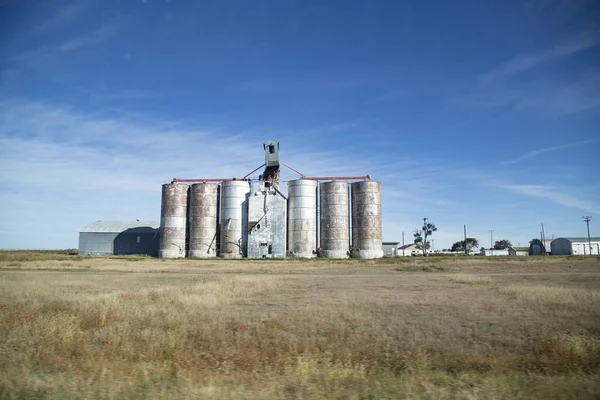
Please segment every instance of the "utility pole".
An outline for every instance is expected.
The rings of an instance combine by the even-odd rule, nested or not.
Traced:
[[[466,256],[468,254],[467,245],[467,237],[466,224],[464,224],[464,251]]]
[[[493,255],[493,248],[494,250],[493,243],[493,230],[490,230],[490,249]]]
[[[592,217],[590,216],[585,216],[583,217],[582,217],[587,226],[587,233],[588,239],[589,253],[591,256],[592,252],[591,240],[590,236],[589,223]]]
[[[542,239],[542,243],[544,246],[545,249],[545,237],[544,226],[542,222],[541,224],[541,229]]]
[[[401,255],[405,256],[405,250],[404,245],[405,247],[404,231],[402,231],[402,252],[403,254]]]
[[[423,252],[424,256],[427,256],[427,224],[426,222],[428,218],[423,218],[424,223],[423,228],[423,233],[424,231],[423,238]]]

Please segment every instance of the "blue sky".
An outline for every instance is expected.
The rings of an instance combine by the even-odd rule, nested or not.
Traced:
[[[308,175],[370,174],[383,183],[384,241],[399,240],[404,230],[407,243],[426,216],[438,226],[434,246],[439,250],[461,239],[463,226],[487,248],[491,229],[495,238],[523,245],[538,235],[543,222],[547,236],[585,236],[584,215],[592,215],[592,235],[600,221],[600,161],[600,4],[594,0],[468,1],[330,1],[242,0],[236,1],[130,0],[24,1],[8,0],[0,3],[0,248],[76,248],[79,228],[94,220],[159,220],[161,185],[174,177],[241,177],[263,162],[262,143],[271,137],[281,142],[281,159]]]

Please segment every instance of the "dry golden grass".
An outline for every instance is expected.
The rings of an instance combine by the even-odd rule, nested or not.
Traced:
[[[592,312],[596,311],[600,312],[600,290],[597,289],[564,287],[552,285],[553,286],[543,285],[536,285],[517,283],[501,288],[501,292],[511,294],[520,300],[535,303],[540,305],[549,306],[561,305],[573,307],[579,310],[584,310]]]
[[[249,398],[348,399],[434,398],[442,399],[593,398],[600,397],[600,311],[598,301],[600,266],[597,259],[550,259],[508,263],[471,260],[381,260],[368,262],[175,260],[167,261],[129,258],[87,259],[78,260],[20,261],[20,267],[10,266],[15,260],[0,261],[0,398],[79,398],[102,399],[172,398],[243,399]]]

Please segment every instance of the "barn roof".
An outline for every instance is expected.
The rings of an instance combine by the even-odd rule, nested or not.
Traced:
[[[115,233],[122,232],[129,229],[135,229],[139,231],[141,229],[146,228],[149,230],[154,230],[158,229],[160,225],[159,222],[153,221],[96,221],[91,223],[84,226],[79,232],[94,232]]]

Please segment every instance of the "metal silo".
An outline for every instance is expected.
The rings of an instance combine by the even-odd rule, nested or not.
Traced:
[[[352,218],[352,238],[353,256],[364,259],[379,258],[383,257],[382,236],[382,218],[381,195],[381,186],[380,182],[366,180],[368,181],[355,182],[351,184]]]
[[[347,258],[349,247],[349,183],[341,181],[333,181],[320,183],[320,245],[322,257],[331,258]]]
[[[215,257],[218,240],[217,236],[218,216],[218,201],[219,187],[217,184],[205,183],[198,183],[192,185],[190,189],[189,222],[189,256],[202,258]]]
[[[171,183],[162,185],[161,212],[159,258],[180,258],[185,257],[186,249],[186,228],[188,191],[189,185]]]
[[[572,242],[565,238],[557,238],[552,241],[550,245],[551,249],[551,255],[573,255],[573,249]]]
[[[316,256],[317,244],[317,182],[310,180],[293,180],[288,182],[288,251],[292,257],[296,257],[311,258]]]
[[[221,224],[220,247],[220,256],[227,258],[240,258],[244,256],[246,252],[247,236],[247,218],[248,206],[247,197],[250,192],[250,187],[249,182],[243,181],[226,181],[221,183]]]

